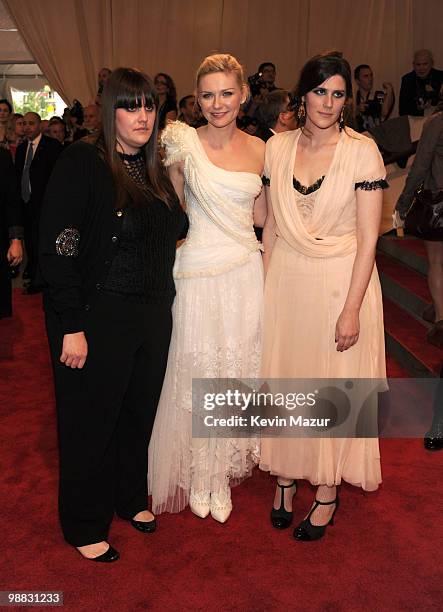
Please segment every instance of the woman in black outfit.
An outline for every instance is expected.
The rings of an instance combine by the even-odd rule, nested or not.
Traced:
[[[168,121],[173,121],[177,119],[177,99],[176,88],[173,79],[168,75],[164,73],[158,73],[154,78],[154,82],[159,98],[159,106],[158,110],[159,118],[158,123],[160,131],[164,129]]]
[[[47,190],[41,224],[40,258],[42,273],[47,284],[44,299],[47,331],[53,364],[58,415],[60,460],[59,511],[64,538],[88,559],[106,562],[118,560],[120,554],[106,541],[114,512],[144,533],[155,531],[155,519],[147,509],[147,450],[165,371],[171,330],[171,307],[175,293],[172,271],[176,244],[185,224],[185,217],[171,184],[159,161],[157,148],[158,98],[152,81],[138,70],[119,68],[112,73],[104,88],[102,99],[102,132],[94,144],[79,142],[67,148],[56,165]]]

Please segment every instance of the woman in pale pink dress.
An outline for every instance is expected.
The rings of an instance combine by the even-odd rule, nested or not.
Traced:
[[[344,126],[343,114],[345,101],[352,93],[350,66],[338,52],[313,57],[302,70],[296,93],[301,129],[276,135],[267,142],[265,169],[267,179],[268,215],[264,230],[266,283],[265,288],[265,314],[262,374],[263,378],[355,378],[382,379],[386,376],[381,291],[374,260],[382,205],[382,188],[386,186],[384,165],[374,142]],[[327,525],[331,524],[339,503],[337,488],[342,480],[368,491],[377,489],[381,479],[378,438],[320,438],[263,438],[260,467],[278,476],[271,522],[277,528],[288,528],[292,520],[292,499],[296,491],[296,479],[306,479],[317,487],[314,503],[305,518],[294,531],[294,538],[301,540],[314,540],[323,536]]]

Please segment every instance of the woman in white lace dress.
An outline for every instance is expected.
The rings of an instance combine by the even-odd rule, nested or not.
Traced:
[[[173,309],[174,326],[166,375],[149,450],[149,488],[152,495],[154,512],[180,512],[188,503],[194,513],[203,518],[209,515],[221,522],[226,522],[232,509],[230,484],[249,475],[258,458],[258,442],[252,438],[192,438],[192,378],[254,378],[260,374],[263,276],[260,248],[253,230],[253,221],[262,225],[265,213],[264,197],[260,195],[265,143],[240,131],[236,126],[238,111],[247,94],[242,68],[231,55],[219,54],[205,58],[197,73],[197,99],[208,124],[196,130],[179,121],[168,125],[162,136],[170,178],[189,215],[190,227],[186,242],[178,251],[174,273],[177,293]]]

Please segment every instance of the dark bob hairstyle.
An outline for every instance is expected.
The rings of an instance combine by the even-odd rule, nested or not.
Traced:
[[[153,108],[157,114],[152,133],[147,143],[141,149],[145,158],[148,183],[147,190],[153,196],[158,198],[170,207],[176,200],[176,194],[161,162],[158,150],[157,140],[158,134],[158,97],[153,83],[150,77],[141,71],[130,68],[116,68],[111,74],[104,85],[101,103],[102,129],[96,144],[104,158],[111,167],[117,191],[116,208],[123,208],[129,199],[138,204],[145,202],[142,189],[128,176],[117,150],[118,142],[116,132],[116,124],[115,117],[117,109],[133,109],[142,107]]]
[[[7,106],[9,110],[9,113],[12,113],[13,109],[12,105],[11,104],[8,100],[4,98],[5,99],[0,99],[0,104],[3,104]]]
[[[299,107],[302,97],[317,87],[330,77],[337,75],[342,76],[345,82],[346,95],[347,99],[352,97],[352,82],[351,69],[349,63],[343,57],[342,53],[337,51],[331,51],[322,53],[311,58],[303,67],[301,71],[299,80],[294,90],[295,102]]]

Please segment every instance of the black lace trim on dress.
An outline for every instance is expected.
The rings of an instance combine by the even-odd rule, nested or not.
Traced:
[[[383,179],[380,179],[372,181],[364,181],[355,183],[355,190],[360,189],[368,191],[380,189],[385,189],[389,187],[389,185],[387,181]]]
[[[293,186],[297,191],[303,195],[307,195],[314,192],[320,188],[325,178],[325,175],[323,175],[314,182],[314,183],[307,187],[303,185],[293,176]]]
[[[302,185],[297,179],[293,178],[293,185],[296,190],[303,195],[307,195],[319,189],[325,179],[325,175],[318,179],[311,185],[307,187]],[[262,184],[266,186],[270,186],[270,179],[263,175],[262,178]]]
[[[355,189],[370,190],[385,189],[389,187],[389,183],[383,179],[379,179],[374,181],[364,181],[355,183]],[[324,176],[320,177],[317,181],[308,187],[302,185],[297,179],[293,178],[293,185],[296,190],[303,195],[307,195],[319,189],[325,178],[325,174]],[[270,179],[263,175],[262,178],[262,184],[266,186],[270,186]]]

